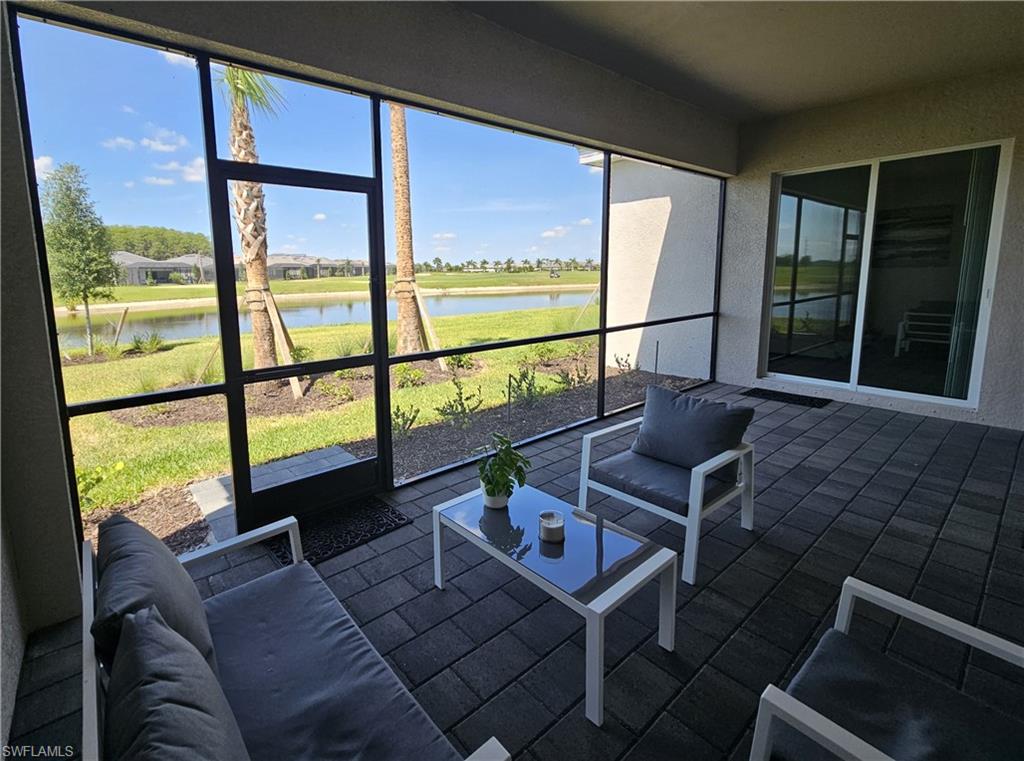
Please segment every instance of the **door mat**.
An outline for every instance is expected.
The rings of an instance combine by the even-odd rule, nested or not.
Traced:
[[[763,389],[749,389],[740,393],[741,395],[750,397],[796,405],[815,408],[821,408],[830,404],[832,400],[827,398],[815,397],[787,393]]]
[[[356,503],[340,507],[326,514],[300,520],[300,533],[304,559],[315,565],[385,534],[411,522],[408,516],[375,497],[369,497]],[[269,540],[265,543],[275,558],[283,565],[291,563],[291,554],[287,534]]]

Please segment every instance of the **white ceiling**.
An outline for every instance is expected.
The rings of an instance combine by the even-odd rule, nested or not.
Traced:
[[[472,2],[461,4],[477,14],[532,39],[573,54],[673,96],[731,118],[745,121],[966,75],[1024,66],[1024,2]]]

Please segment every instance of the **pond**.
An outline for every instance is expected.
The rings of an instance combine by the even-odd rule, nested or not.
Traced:
[[[426,296],[427,308],[431,317],[439,317],[479,313],[570,307],[583,307],[595,297],[588,291],[533,291],[525,293]],[[218,313],[216,306],[161,310],[129,312],[122,334],[122,342],[134,335],[155,331],[165,340],[176,340],[219,335]],[[370,322],[370,302],[353,294],[340,293],[308,300],[278,299],[278,305],[285,324],[290,328],[311,327]],[[79,314],[58,318],[61,347],[80,348],[86,345],[84,316]],[[106,312],[94,315],[93,323],[97,336],[104,340],[112,339],[120,312]],[[251,323],[248,313],[244,310],[239,314],[240,330],[244,333],[251,332]],[[396,320],[397,310],[395,301],[388,299],[388,320]]]

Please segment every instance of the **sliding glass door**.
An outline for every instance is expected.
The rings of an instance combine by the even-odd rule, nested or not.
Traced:
[[[989,243],[996,201],[1001,145],[989,146],[866,163],[860,166],[783,176],[777,203],[775,254],[766,369],[769,374],[821,381],[871,391],[970,401],[983,325],[984,285],[989,266]]]

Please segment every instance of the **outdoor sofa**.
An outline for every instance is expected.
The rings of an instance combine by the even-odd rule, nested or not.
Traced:
[[[151,533],[120,515],[101,524],[97,557],[88,541],[83,545],[83,760],[143,758],[275,761],[389,761],[461,761],[460,755],[415,701],[310,565],[304,561],[296,519],[289,518],[177,558]],[[294,563],[203,601],[186,569],[287,532]],[[494,737],[469,757],[473,761],[509,761],[509,755]]]
[[[928,761],[1018,761],[1024,757],[1024,719],[996,711],[976,699],[848,636],[855,600],[860,599],[1003,660],[1018,668],[1024,668],[1024,647],[998,637],[850,576],[843,584],[835,626],[826,632],[785,691],[769,684],[760,699],[749,761]]]

